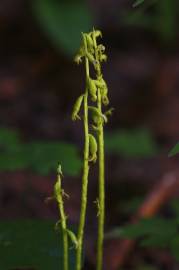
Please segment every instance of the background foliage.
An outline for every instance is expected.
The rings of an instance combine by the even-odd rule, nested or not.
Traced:
[[[56,270],[63,267],[63,247],[61,235],[61,231],[55,232],[54,227],[54,222],[47,220],[15,220],[11,221],[0,221],[0,250],[1,256],[0,265],[1,269],[15,269],[15,267],[19,267],[21,270],[25,267],[42,270],[49,270],[53,269]],[[70,269],[73,269],[74,261],[74,249],[70,249]]]
[[[73,56],[77,51],[80,46],[81,32],[87,32],[91,29],[93,25],[92,20],[92,15],[87,5],[86,1],[72,1],[66,0],[68,1],[46,0],[32,0],[32,9],[37,20],[44,31],[49,37],[56,48],[61,48],[68,55]]]
[[[79,174],[81,167],[81,160],[78,152],[77,147],[70,143],[64,142],[34,141],[29,143],[22,143],[19,134],[15,131],[10,130],[5,128],[0,128],[0,146],[1,150],[0,163],[0,170],[10,170],[10,171],[22,169],[32,170],[38,173],[44,174],[48,174],[51,172],[55,172],[59,162],[61,164],[63,169],[64,173],[74,176]]]

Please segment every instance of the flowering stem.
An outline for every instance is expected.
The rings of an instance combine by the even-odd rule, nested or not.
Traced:
[[[66,220],[67,218],[65,214],[63,198],[64,194],[65,194],[63,189],[62,188],[61,183],[61,179],[62,175],[61,166],[59,165],[57,172],[58,174],[56,183],[54,187],[54,195],[58,204],[59,213],[61,226],[62,231],[63,243],[63,268],[64,270],[68,270],[69,269],[68,260],[68,240],[67,227]]]
[[[81,270],[82,265],[81,261],[82,255],[84,230],[86,215],[88,182],[89,166],[89,162],[95,163],[98,157],[99,163],[99,198],[96,199],[98,210],[98,230],[97,253],[97,270],[102,270],[104,229],[105,207],[105,192],[104,169],[104,148],[103,125],[108,122],[108,116],[111,116],[112,108],[103,114],[102,109],[102,105],[106,106],[109,104],[107,84],[103,78],[101,70],[101,63],[107,60],[107,56],[104,52],[106,48],[101,44],[97,44],[96,39],[102,36],[101,31],[97,30],[93,30],[92,32],[82,34],[83,36],[83,40],[79,50],[75,58],[75,62],[78,64],[82,62],[82,59],[85,59],[86,83],[85,93],[78,97],[74,105],[72,115],[72,120],[80,120],[80,110],[82,102],[84,106],[83,118],[84,124],[84,135],[85,139],[84,148],[84,158],[82,184],[81,205],[80,219],[78,231],[76,257],[76,270]],[[90,65],[94,68],[97,77],[94,79],[90,77],[89,70]],[[88,111],[89,111],[92,122],[90,133],[89,134]],[[88,95],[92,104],[93,105],[88,106]]]
[[[61,205],[60,203],[58,204],[59,208],[59,210],[61,217],[61,223],[63,238],[63,266],[64,270],[68,270],[69,269],[68,266],[68,237],[67,232],[66,217],[64,212],[63,201],[62,201]]]
[[[98,230],[97,251],[97,265],[96,270],[101,270],[103,266],[102,264],[103,260],[103,250],[104,230],[105,209],[105,183],[104,162],[104,140],[103,129],[103,125],[104,124],[100,123],[98,129],[97,138],[98,136],[98,154],[99,178],[98,182],[99,188],[98,186],[99,192],[99,207],[100,209],[98,217]],[[101,67],[99,59],[99,57],[97,49],[97,45],[95,37],[93,36],[94,47],[95,51],[97,80],[101,79],[102,78]],[[98,93],[97,106],[100,113],[101,115],[102,113],[102,109],[101,94],[99,89],[98,88]]]
[[[76,270],[81,270],[82,260],[83,239],[84,234],[84,230],[86,214],[87,198],[88,180],[89,166],[88,162],[89,156],[89,139],[88,118],[88,89],[86,85],[86,87],[84,97],[84,125],[84,135],[85,139],[84,146],[84,152],[83,171],[82,184],[81,203],[81,207],[79,224],[78,231],[78,245],[76,251]],[[87,57],[85,57],[86,80],[87,82],[89,75],[89,62]],[[83,34],[83,39],[84,45],[86,48],[86,42],[85,37]]]

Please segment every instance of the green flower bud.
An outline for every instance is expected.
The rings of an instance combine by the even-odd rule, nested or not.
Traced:
[[[92,118],[94,123],[98,126],[101,124],[102,124],[105,122],[106,124],[107,120],[107,119],[105,115],[100,113],[99,109],[95,107],[91,106],[88,106],[89,110],[91,110],[92,114]]]
[[[78,54],[74,57],[74,62],[78,64],[80,64],[82,61],[82,56]]]
[[[99,30],[93,30],[93,32],[92,32],[95,38],[100,37],[102,38],[102,32]]]
[[[97,144],[95,137],[91,134],[89,134],[89,161],[93,161],[95,164],[97,157],[97,147],[98,149]]]
[[[91,100],[95,102],[97,99],[97,94],[96,96],[97,90],[97,86],[96,88],[95,80],[93,80],[90,78],[88,78],[88,82],[87,80],[89,92],[91,96]]]
[[[106,62],[107,60],[107,55],[103,54],[99,56],[100,62],[104,62],[102,61]]]
[[[103,53],[105,50],[105,46],[103,44],[99,44],[97,47],[98,52]]]
[[[107,95],[108,93],[108,88],[106,83],[103,78],[99,78],[101,79],[95,81],[96,85],[100,90],[101,96],[102,101],[105,106],[109,104],[109,100]]]
[[[81,46],[78,52],[74,58],[74,61],[78,64],[80,64],[82,61],[82,56],[83,58],[85,54],[84,50],[84,46],[82,43]]]
[[[85,95],[82,95],[78,97],[74,105],[72,112],[72,120],[74,121],[78,119],[79,120],[81,120],[80,116],[78,114],[80,110],[81,106],[84,96]]]
[[[87,47],[90,53],[94,53],[94,47],[93,49],[94,45],[93,40],[91,36],[89,35],[91,34],[86,34],[85,37],[86,37]]]

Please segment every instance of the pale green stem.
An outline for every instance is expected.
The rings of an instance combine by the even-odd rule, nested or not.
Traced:
[[[60,191],[61,193],[59,197],[58,195],[58,206],[60,214],[61,220],[61,224],[63,240],[63,268],[64,270],[68,270],[69,269],[68,262],[68,237],[67,232],[66,217],[64,209],[63,198],[63,194],[61,188],[61,179],[59,179]],[[60,177],[59,175],[58,177]]]
[[[104,169],[104,142],[103,129],[103,125],[100,125],[98,133],[98,152],[99,172],[99,205],[100,209],[98,219],[98,232],[97,251],[97,270],[101,270],[103,266],[102,264],[103,262],[103,247],[104,233],[104,229],[105,209],[105,188]],[[99,101],[98,99],[98,108],[102,107],[101,106],[101,97]]]
[[[82,254],[83,246],[84,230],[86,215],[87,198],[88,180],[89,166],[88,162],[89,156],[89,140],[88,119],[88,90],[86,86],[84,97],[84,135],[85,139],[84,146],[84,156],[83,171],[82,184],[81,203],[81,207],[79,224],[78,231],[78,244],[76,252],[76,270],[81,270],[82,264]],[[87,57],[85,57],[86,78],[87,80],[89,76],[89,63]],[[86,47],[86,42],[85,37],[83,34],[83,39],[85,47]]]
[[[102,122],[99,126],[98,135],[98,152],[99,172],[99,205],[100,209],[98,217],[98,229],[97,250],[97,264],[96,269],[98,270],[102,270],[103,266],[103,251],[104,231],[105,210],[105,183],[104,162],[104,140],[103,129],[103,125]],[[93,35],[93,39],[95,51],[95,57],[97,61],[96,68],[97,75],[97,79],[98,79],[102,76],[101,71],[101,69],[97,48],[96,38]],[[99,112],[102,114],[102,110],[101,95],[99,89],[98,91],[98,99],[97,104]]]

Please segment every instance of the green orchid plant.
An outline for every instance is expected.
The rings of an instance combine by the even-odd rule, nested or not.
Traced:
[[[64,209],[63,198],[65,194],[61,186],[61,176],[62,178],[61,166],[58,170],[58,177],[54,189],[55,197],[59,206],[59,211],[63,235],[64,257],[64,270],[68,270],[68,237],[75,244],[76,252],[76,259],[75,270],[82,270],[82,256],[84,237],[84,230],[86,217],[89,171],[94,163],[98,161],[99,173],[99,194],[96,200],[97,205],[98,229],[97,252],[97,257],[96,270],[102,270],[103,266],[103,249],[104,231],[105,209],[105,182],[104,149],[104,139],[103,130],[104,126],[108,121],[108,117],[112,114],[113,108],[111,108],[103,112],[103,106],[107,106],[109,103],[108,92],[108,88],[102,73],[101,64],[107,60],[107,57],[105,53],[105,48],[103,44],[97,42],[102,36],[101,31],[93,29],[93,31],[86,33],[82,33],[82,40],[80,48],[74,60],[78,64],[84,62],[85,66],[86,81],[84,93],[81,94],[77,99],[74,105],[72,113],[72,120],[74,121],[82,119],[84,128],[84,147],[83,170],[82,181],[81,202],[81,206],[79,222],[77,236],[71,231],[67,229],[66,217]],[[92,74],[96,73],[92,78]]]

